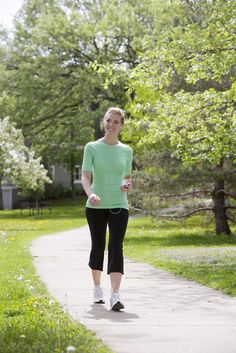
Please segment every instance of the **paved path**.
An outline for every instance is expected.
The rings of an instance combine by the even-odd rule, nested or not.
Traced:
[[[103,282],[107,301],[106,305],[97,305],[92,303],[92,285],[90,271],[87,265],[90,245],[90,239],[87,226],[77,229],[41,237],[33,241],[30,250],[33,256],[37,272],[48,288],[50,294],[61,303],[73,318],[84,324],[117,353],[223,353],[236,353],[236,299],[227,296],[219,292],[186,280],[181,279],[161,270],[157,270],[148,265],[126,260],[125,268],[126,272],[122,284],[122,294],[126,307],[124,312],[116,312],[110,311],[109,304],[110,286],[108,277],[104,271]]]

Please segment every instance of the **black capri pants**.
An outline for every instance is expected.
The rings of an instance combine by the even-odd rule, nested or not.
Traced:
[[[94,270],[103,270],[104,254],[105,249],[106,245],[106,236],[107,224],[109,229],[108,256],[108,264],[107,273],[115,272],[124,273],[123,246],[123,242],[128,222],[129,215],[129,211],[123,208],[109,209],[96,209],[86,207],[86,215],[88,223],[90,229],[91,239],[91,249],[89,263],[89,267]]]

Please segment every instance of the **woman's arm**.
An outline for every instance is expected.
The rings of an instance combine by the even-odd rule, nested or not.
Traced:
[[[81,179],[82,185],[88,197],[93,193],[91,186],[92,173],[88,171],[82,171],[82,175]]]
[[[81,179],[82,185],[88,197],[89,203],[94,206],[97,206],[100,201],[100,200],[99,196],[94,193],[93,192],[91,186],[92,173],[88,171],[82,171],[82,175]]]

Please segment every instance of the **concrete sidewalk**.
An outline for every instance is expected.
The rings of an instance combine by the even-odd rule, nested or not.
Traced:
[[[186,280],[181,279],[161,270],[157,270],[148,265],[126,260],[121,292],[125,307],[125,312],[112,312],[109,307],[110,287],[109,278],[104,270],[103,279],[103,286],[107,299],[105,305],[93,304],[91,274],[87,264],[90,246],[90,239],[87,226],[77,229],[41,237],[32,242],[30,249],[38,274],[47,286],[49,293],[61,303],[73,318],[84,324],[88,328],[96,332],[97,336],[117,353],[127,353],[131,352],[140,353],[236,353],[236,300],[219,292]]]

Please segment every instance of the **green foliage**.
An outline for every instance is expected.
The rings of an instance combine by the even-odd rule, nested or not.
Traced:
[[[175,21],[168,28],[164,27],[155,43],[149,42],[149,48],[140,57],[140,63],[129,72],[130,84],[130,90],[133,94],[133,98],[129,103],[128,108],[132,116],[131,122],[133,130],[129,137],[138,129],[140,139],[134,140],[143,161],[150,150],[156,151],[156,164],[141,163],[141,167],[150,179],[162,181],[164,174],[169,181],[170,191],[175,178],[176,190],[194,191],[197,189],[212,195],[214,204],[212,209],[216,218],[216,232],[230,232],[227,223],[227,218],[233,219],[226,210],[225,198],[221,198],[221,206],[218,202],[220,189],[235,193],[235,184],[231,181],[235,179],[235,147],[236,135],[235,124],[236,120],[235,109],[235,75],[236,71],[235,60],[235,19],[236,3],[229,1],[218,0],[213,2],[203,1],[199,2],[173,1],[172,6],[176,11]],[[179,168],[179,172],[173,174],[173,163]],[[168,157],[166,163],[159,157],[164,154]],[[186,183],[179,182],[186,173]],[[226,225],[219,227],[218,226],[223,218]],[[225,209],[224,214],[219,215],[221,209]],[[152,188],[153,193],[158,192],[157,188]],[[191,169],[193,182],[191,186]],[[163,186],[167,183],[164,179]]]
[[[101,133],[100,122],[106,109],[112,105],[119,105],[124,106],[127,101],[125,90],[125,82],[122,78],[113,84],[107,83],[107,75],[98,70],[93,70],[96,65],[111,63],[115,65],[121,64],[124,68],[134,66],[138,53],[144,49],[144,38],[151,33],[153,25],[151,14],[151,1],[141,4],[104,0],[99,2],[77,1],[42,1],[28,0],[24,4],[15,21],[14,37],[6,45],[2,34],[3,59],[1,68],[2,74],[0,81],[1,97],[6,96],[10,103],[4,108],[2,103],[2,112],[7,111],[8,115],[22,128],[27,139],[36,146],[38,151],[45,160],[56,160],[70,170],[72,164],[79,164],[81,160],[81,148],[95,133],[95,138],[99,138]]]
[[[183,17],[179,17],[179,24],[161,34],[156,46],[151,48],[140,58],[141,62],[131,73],[130,82],[136,96],[131,105],[132,114],[138,118],[143,115],[148,129],[139,143],[153,143],[168,137],[170,144],[174,151],[174,155],[181,159],[185,164],[196,164],[203,160],[207,161],[211,165],[218,165],[221,159],[235,158],[235,74],[235,50],[234,46],[235,2],[217,1],[213,3],[205,3],[203,7],[203,17],[200,22],[189,23],[183,30]]]
[[[50,200],[57,199],[61,199],[66,198],[71,196],[71,190],[63,185],[63,184],[58,183],[54,183],[50,185],[46,188],[46,199]]]

